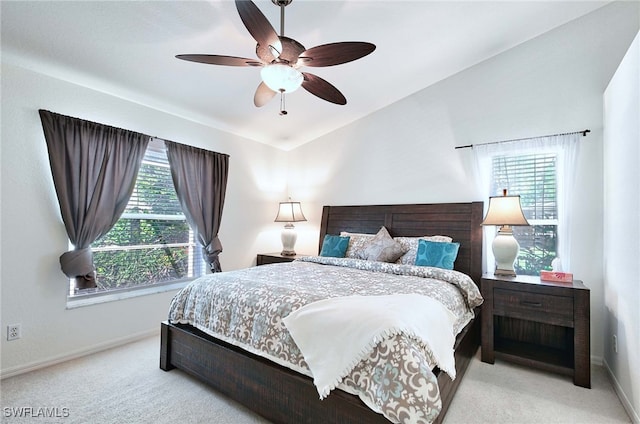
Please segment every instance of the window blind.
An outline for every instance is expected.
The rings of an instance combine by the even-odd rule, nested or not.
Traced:
[[[548,154],[540,154],[505,156],[497,156],[493,158],[492,193],[500,193],[504,188],[508,189],[509,194],[520,195],[522,208],[526,218],[530,220],[558,220],[556,165],[557,159],[556,154]]]

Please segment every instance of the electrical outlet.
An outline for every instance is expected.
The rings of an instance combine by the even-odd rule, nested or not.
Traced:
[[[10,341],[15,340],[21,338],[21,325],[19,324],[14,324],[12,325],[8,325],[7,328],[7,340]]]
[[[613,335],[612,340],[612,345],[613,351],[614,353],[618,353],[618,344],[617,335]]]

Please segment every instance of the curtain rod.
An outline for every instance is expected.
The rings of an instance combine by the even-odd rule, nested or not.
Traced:
[[[537,138],[550,137],[567,135],[578,134],[582,134],[584,138],[590,131],[589,129],[584,129],[586,130],[565,133],[561,133],[542,136],[524,138],[505,140],[485,143],[475,144],[478,145],[488,145],[504,143],[510,142],[521,141],[529,140]],[[456,146],[455,149],[473,148],[476,145],[472,144],[470,145],[460,146]]]

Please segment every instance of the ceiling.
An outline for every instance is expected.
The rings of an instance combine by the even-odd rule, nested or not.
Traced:
[[[264,107],[255,108],[252,95],[260,82],[259,68],[208,65],[177,60],[175,54],[215,54],[255,58],[255,42],[242,24],[233,1],[1,1],[2,60],[155,108],[178,116],[286,150],[305,143],[357,120],[475,64],[605,5],[609,1],[400,1],[358,0],[340,1],[296,0],[285,9],[285,34],[308,47],[342,41],[368,41],[378,46],[373,53],[356,61],[332,67],[304,69],[330,82],[344,94],[348,103],[342,106],[326,102],[301,89],[286,96],[287,116],[278,115],[280,103],[277,97]],[[279,33],[280,29],[280,9],[269,0],[256,0],[256,4]]]

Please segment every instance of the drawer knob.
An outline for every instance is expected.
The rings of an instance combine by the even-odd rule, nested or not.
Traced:
[[[537,307],[541,307],[542,305],[542,303],[541,302],[525,301],[521,301],[521,305],[526,306]]]

